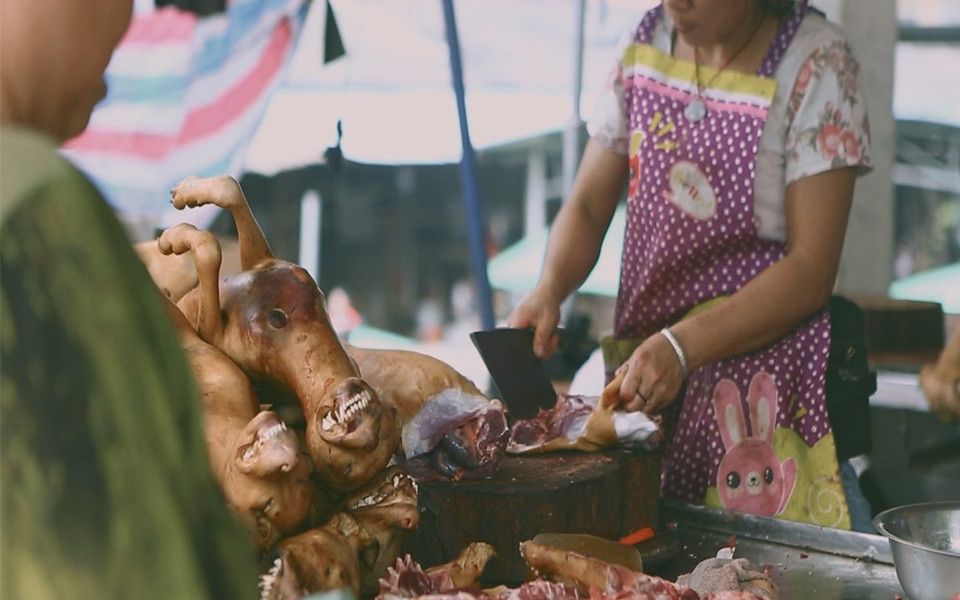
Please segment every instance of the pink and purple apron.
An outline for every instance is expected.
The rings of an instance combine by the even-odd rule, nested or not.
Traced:
[[[731,295],[786,253],[784,243],[758,239],[753,210],[754,171],[761,134],[776,84],[772,76],[807,10],[806,2],[798,2],[795,12],[783,22],[756,75],[701,68],[702,80],[712,83],[701,95],[707,114],[694,121],[684,117],[684,109],[696,99],[695,64],[667,55],[651,45],[651,36],[662,15],[659,6],[648,13],[639,26],[634,44],[624,54],[623,73],[630,132],[630,176],[627,217],[613,343],[605,346],[608,373],[625,360],[640,341],[682,318],[689,310],[713,299]],[[849,529],[850,519],[840,480],[833,436],[827,416],[824,388],[831,327],[826,307],[781,340],[750,354],[706,365],[690,373],[671,437],[663,458],[662,486],[664,496],[744,512]]]

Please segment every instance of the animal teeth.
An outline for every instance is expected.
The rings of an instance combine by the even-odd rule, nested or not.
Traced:
[[[268,572],[262,575],[261,576],[259,584],[261,600],[266,600],[270,597],[270,593],[277,579],[282,568],[282,559],[277,557]]]
[[[321,426],[323,430],[328,431],[336,425],[348,420],[368,406],[370,401],[368,396],[365,394],[361,396],[356,396],[348,402],[340,405],[334,410],[327,414],[321,421]]]
[[[285,431],[286,431],[287,427],[284,423],[280,422],[264,431],[260,436],[260,439],[265,441],[270,440],[275,438]]]
[[[413,477],[403,473],[397,473],[391,480],[392,490],[388,491],[378,491],[373,493],[358,500],[348,507],[350,510],[354,510],[378,504],[393,494],[405,482],[409,482],[413,487],[415,492],[419,492],[416,482]]]
[[[353,504],[352,509],[358,509],[373,505],[379,502],[383,498],[376,494],[372,494],[372,495],[364,497],[359,500]]]
[[[345,404],[339,405],[335,411],[328,414],[333,418],[335,423],[339,423],[349,419],[359,412],[366,408],[369,404],[369,397],[365,395],[360,396],[356,396]]]

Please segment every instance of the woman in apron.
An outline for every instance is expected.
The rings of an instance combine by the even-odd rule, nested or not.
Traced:
[[[834,283],[856,175],[869,167],[866,112],[857,81],[858,66],[838,29],[800,2],[768,0],[664,0],[633,29],[588,128],[591,134],[573,190],[553,225],[541,279],[510,317],[511,326],[535,326],[535,349],[543,357],[555,348],[560,301],[579,286],[591,270],[626,180],[627,218],[613,338],[602,343],[608,378],[616,374],[623,408],[664,414],[670,435],[663,462],[663,495],[743,512],[845,528],[851,525],[823,393],[831,323],[826,307]]]

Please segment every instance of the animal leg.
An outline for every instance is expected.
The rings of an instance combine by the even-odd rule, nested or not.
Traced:
[[[437,581],[449,577],[455,589],[474,588],[479,586],[479,579],[489,560],[494,557],[496,553],[494,547],[484,542],[474,542],[467,546],[455,560],[427,569],[426,573],[432,580]]]
[[[538,574],[549,580],[556,581],[579,588],[583,591],[588,592],[592,589],[602,592],[606,591],[607,585],[609,565],[600,560],[567,550],[542,545],[528,540],[520,545],[521,554],[527,564]]]
[[[176,303],[190,290],[197,286],[198,281],[195,266],[191,258],[187,256],[178,257],[164,256],[160,252],[155,239],[134,244],[134,248],[155,283],[160,289],[172,302]]]
[[[199,283],[199,304],[196,317],[197,330],[201,338],[211,344],[217,338],[221,330],[219,291],[219,272],[222,258],[220,244],[212,233],[200,230],[189,224],[179,224],[163,232],[158,240],[159,251],[166,255],[180,255],[192,252],[196,267]]]
[[[274,258],[264,234],[255,219],[241,188],[236,180],[228,175],[206,178],[190,177],[182,181],[171,191],[172,203],[177,209],[213,204],[229,210],[236,224],[240,246],[241,266],[242,270],[252,270],[260,263]]]

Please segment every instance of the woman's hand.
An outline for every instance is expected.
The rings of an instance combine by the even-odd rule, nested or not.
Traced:
[[[616,379],[622,379],[619,389],[620,404],[625,411],[641,411],[650,415],[659,413],[677,398],[684,384],[683,372],[677,355],[667,339],[662,334],[658,333],[649,337],[636,349],[628,360],[617,369]]]
[[[559,345],[559,337],[557,333],[557,326],[559,322],[561,300],[544,288],[537,287],[527,295],[512,312],[508,319],[508,326],[515,328],[534,327],[534,352],[540,359],[545,359],[555,353]]]
[[[926,365],[922,370],[919,377],[919,383],[932,411],[945,421],[960,420],[960,327],[957,327],[949,342],[943,350],[935,364]]]
[[[919,376],[920,385],[932,411],[943,420],[949,422],[960,419],[960,366],[954,366],[952,370],[948,365],[925,365]]]
[[[542,359],[549,357],[558,349],[559,341],[556,330],[560,315],[560,303],[583,283],[596,263],[601,245],[614,213],[626,181],[629,167],[626,156],[609,150],[592,137],[588,142],[570,195],[561,208],[550,228],[543,268],[537,286],[510,315],[508,322],[511,327],[531,327],[535,328],[534,351]]]
[[[958,327],[948,343],[941,353],[936,363],[927,365],[923,368],[919,376],[919,383],[932,411],[945,421],[951,421],[960,420],[960,327]]]

